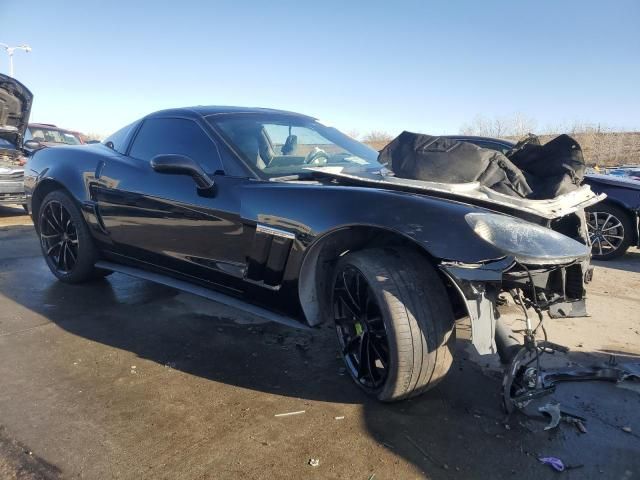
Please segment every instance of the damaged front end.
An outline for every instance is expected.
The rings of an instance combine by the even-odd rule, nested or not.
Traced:
[[[590,281],[593,268],[589,266],[590,249],[588,242],[582,243],[554,230],[513,217],[488,212],[467,214],[466,219],[470,226],[479,237],[505,253],[505,257],[475,264],[465,264],[453,261],[444,261],[438,266],[460,294],[471,322],[472,343],[480,354],[499,353],[504,361],[509,361],[508,350],[514,345],[497,328],[499,316],[498,307],[500,293],[509,293],[517,304],[522,306],[528,321],[527,310],[532,309],[538,316],[547,311],[551,317],[563,317],[586,316],[585,295],[584,285]],[[534,330],[529,321],[526,328]]]

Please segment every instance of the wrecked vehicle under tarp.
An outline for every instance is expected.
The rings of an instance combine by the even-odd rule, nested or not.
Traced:
[[[380,152],[379,161],[400,178],[451,184],[476,182],[492,190],[511,196],[532,199],[552,199],[577,189],[583,181],[586,168],[580,145],[568,135],[561,135],[541,146],[538,138],[530,135],[505,153],[448,137],[437,137],[404,131]]]
[[[581,185],[585,167],[580,147],[570,136],[562,135],[543,146],[533,136],[518,144],[506,154],[454,139],[404,132],[380,152],[379,161],[385,168],[368,172],[332,167],[310,168],[344,181],[396,190],[409,191],[465,202],[521,218],[523,228],[520,232],[511,222],[502,228],[498,218],[469,215],[466,220],[478,235],[508,255],[500,258],[488,258],[473,264],[460,263],[454,259],[440,261],[440,270],[466,301],[464,312],[471,318],[472,342],[480,354],[500,353],[506,363],[509,359],[505,352],[508,346],[500,343],[505,339],[504,331],[496,333],[499,297],[501,293],[519,294],[522,308],[548,312],[551,317],[579,317],[587,315],[584,284],[590,281],[593,269],[589,265],[589,245],[584,208],[600,201],[605,195],[595,195],[588,186]],[[545,243],[550,228],[559,242],[565,235],[585,245],[581,252],[568,251],[565,256],[555,254],[544,256]],[[537,239],[530,229],[531,222],[545,229]]]

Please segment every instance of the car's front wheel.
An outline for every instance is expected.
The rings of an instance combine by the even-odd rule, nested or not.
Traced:
[[[418,254],[394,249],[372,249],[350,253],[341,257],[335,269],[331,302],[340,349],[348,371],[355,382],[369,394],[383,401],[396,401],[416,396],[433,387],[446,375],[452,362],[455,337],[453,315],[445,287],[432,266]]]
[[[57,190],[49,193],[43,200],[38,211],[38,230],[42,252],[49,269],[61,281],[69,283],[78,283],[100,277],[107,273],[95,268],[94,265],[97,259],[97,253],[87,226],[79,209],[69,195],[62,191]]]
[[[587,218],[587,225],[592,247],[592,255],[595,260],[608,260],[619,257],[624,254],[632,243],[633,229],[632,223],[628,215],[621,209],[615,206],[605,202],[594,205],[586,210]]]

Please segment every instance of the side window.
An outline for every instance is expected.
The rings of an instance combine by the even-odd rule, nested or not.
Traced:
[[[216,146],[200,126],[195,122],[189,119],[167,118],[153,118],[145,120],[137,134],[128,156],[145,161],[149,161],[158,154],[179,154],[187,156],[199,163],[209,174],[223,169]]]
[[[127,142],[130,133],[135,126],[139,123],[136,121],[124,127],[112,134],[101,143],[107,145],[112,148],[119,153],[124,154],[127,146]]]

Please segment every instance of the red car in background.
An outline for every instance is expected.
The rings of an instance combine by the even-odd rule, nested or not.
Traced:
[[[29,151],[34,151],[46,147],[60,145],[77,145],[84,144],[83,136],[78,132],[58,127],[52,124],[30,123],[25,133],[25,137],[24,148]]]

